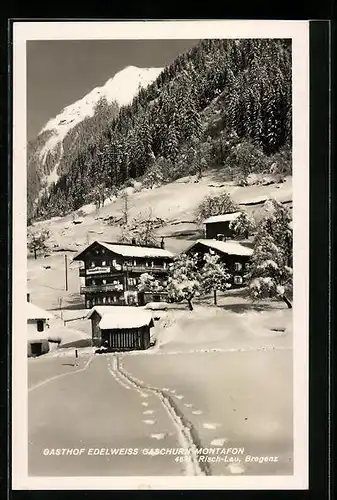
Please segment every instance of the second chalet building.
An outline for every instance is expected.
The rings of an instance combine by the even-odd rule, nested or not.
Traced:
[[[225,240],[234,238],[234,231],[230,227],[230,223],[238,217],[242,212],[234,212],[232,213],[227,213],[219,215],[212,216],[203,221],[205,228],[205,233],[206,239],[213,239],[225,241]]]
[[[228,270],[231,275],[231,279],[230,283],[234,289],[245,286],[245,277],[249,269],[250,261],[253,251],[252,249],[236,241],[225,241],[213,239],[199,239],[190,246],[185,252],[189,255],[198,254],[201,260],[205,253],[209,253],[218,255],[221,262],[225,264]]]
[[[143,305],[147,302],[165,300],[160,293],[153,296],[138,292],[137,287],[141,273],[150,273],[165,284],[167,278],[168,266],[173,258],[173,254],[163,248],[138,246],[100,241],[96,241],[74,257],[74,261],[82,261],[85,265],[80,270],[80,277],[84,279],[84,284],[79,291],[85,296],[85,307],[89,309],[97,305]]]

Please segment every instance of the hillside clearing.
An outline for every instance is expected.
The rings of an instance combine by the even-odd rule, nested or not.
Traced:
[[[144,189],[129,195],[129,219],[133,218],[140,214],[146,215],[151,208],[153,215],[166,221],[165,225],[157,230],[157,234],[166,237],[166,248],[174,253],[182,251],[189,245],[190,240],[196,239],[202,235],[202,228],[194,222],[197,208],[205,196],[228,192],[236,203],[241,204],[249,203],[249,201],[258,201],[258,205],[248,206],[242,205],[243,209],[258,217],[265,199],[272,197],[283,202],[292,200],[292,177],[287,177],[284,183],[266,186],[258,185],[241,187],[235,185],[231,182],[216,182],[217,169],[209,172],[198,182],[193,182],[193,178],[183,178],[165,185],[152,189]],[[53,249],[66,248],[76,251],[80,248],[98,239],[103,239],[107,241],[116,241],[120,233],[120,225],[110,225],[105,221],[109,216],[122,217],[124,202],[123,198],[119,197],[109,202],[105,206],[93,211],[91,207],[85,206],[83,211],[79,210],[72,214],[59,218],[36,222],[32,226],[37,229],[49,228],[51,235],[50,244],[59,246]],[[74,223],[80,216],[80,223]]]

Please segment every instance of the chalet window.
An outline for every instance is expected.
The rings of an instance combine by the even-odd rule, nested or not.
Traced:
[[[107,282],[107,280],[106,279],[102,279],[102,284],[104,284],[104,286]]]
[[[154,265],[154,261],[151,261],[151,266],[153,269]]]
[[[167,262],[165,260],[163,263],[163,267],[165,270],[167,266]]]
[[[91,284],[94,285],[96,284],[96,280],[94,279],[93,278]]]
[[[117,297],[115,296],[113,296],[113,302],[117,302]]]
[[[101,253],[100,252],[98,248],[95,252],[97,254]]]
[[[239,285],[243,283],[243,279],[242,276],[234,276],[234,284]]]
[[[235,262],[234,266],[235,270],[235,271],[239,271],[242,270],[242,263],[240,262]]]
[[[104,266],[106,266],[106,261],[104,261],[106,260],[102,261],[101,265]]]
[[[138,265],[137,264],[136,260],[134,260],[133,263],[134,266]]]
[[[102,301],[104,305],[106,302],[106,297],[103,297]]]
[[[102,303],[101,298],[102,297],[97,297],[97,304],[101,304]]]
[[[90,265],[92,268],[95,267],[95,262],[92,261],[90,264]]]
[[[42,332],[44,329],[44,324],[43,320],[38,320],[37,323],[37,331]]]
[[[105,249],[102,249],[101,252],[103,254],[105,254]]]
[[[117,266],[116,265],[116,259],[113,259],[112,262],[113,267]]]
[[[147,267],[149,266],[149,262],[147,260],[145,263],[146,268]]]

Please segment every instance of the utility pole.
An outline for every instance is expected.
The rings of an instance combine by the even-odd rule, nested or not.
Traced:
[[[128,223],[128,209],[129,211],[128,204],[128,195],[126,191],[125,191],[123,195],[124,201],[124,210],[123,208],[124,222],[126,226]]]
[[[68,270],[67,255],[65,255],[65,291],[68,291]]]
[[[214,305],[217,305],[217,290],[215,289],[213,290],[214,298]]]
[[[60,317],[63,322],[63,318],[62,303],[62,297],[59,297],[58,301],[59,305]]]
[[[125,268],[126,272],[125,279],[125,303],[127,306],[128,302],[128,298],[129,286],[128,280],[129,282],[129,274],[128,265],[126,265]]]

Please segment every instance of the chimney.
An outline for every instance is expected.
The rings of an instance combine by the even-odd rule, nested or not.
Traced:
[[[164,237],[161,238],[160,247],[163,249],[165,249],[165,244]]]
[[[219,241],[225,241],[225,239],[224,234],[217,234],[216,240],[217,239]]]

